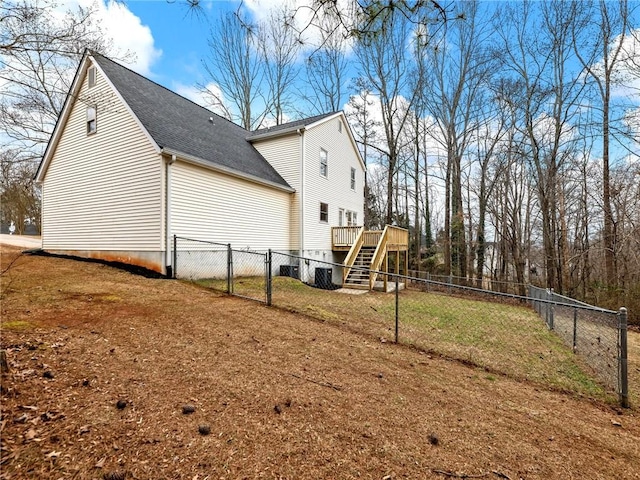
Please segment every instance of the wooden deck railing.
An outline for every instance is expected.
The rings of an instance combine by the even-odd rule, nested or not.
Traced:
[[[378,243],[372,259],[370,268],[369,277],[369,290],[372,290],[378,275],[377,271],[379,270],[385,257],[387,250],[387,244],[389,236],[389,226],[386,226],[382,234]]]
[[[377,246],[383,234],[383,231],[368,230],[364,232],[363,246],[369,246],[367,247]]]
[[[359,229],[357,235],[354,240],[353,244],[346,257],[344,262],[343,275],[343,285],[352,267],[363,244],[365,231],[363,227],[355,227]],[[339,228],[345,228],[343,227],[336,227]]]
[[[386,229],[388,229],[387,245],[389,249],[394,250],[405,250],[408,248],[409,234],[408,230],[406,229],[393,226],[387,226]]]
[[[372,290],[383,262],[389,250],[406,250],[408,247],[408,230],[393,226],[387,225],[382,234],[371,262],[369,278],[369,289]],[[385,292],[387,277],[385,274]]]
[[[363,228],[358,226],[350,226],[346,227],[332,227],[332,246],[335,250],[335,247],[344,247],[353,245],[357,236]]]

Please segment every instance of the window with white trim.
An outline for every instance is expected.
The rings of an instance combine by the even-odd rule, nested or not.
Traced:
[[[88,106],[87,109],[87,118],[86,122],[87,126],[87,134],[92,134],[96,132],[97,128],[97,114],[95,106]]]
[[[328,223],[328,211],[329,211],[327,203],[322,203],[321,201],[320,206],[320,222],[327,223]]]
[[[346,212],[346,216],[347,226],[357,226],[357,212],[347,210]]]
[[[88,87],[91,88],[95,86],[96,82],[96,68],[91,66],[88,70]]]
[[[328,176],[328,153],[325,149],[320,149],[320,172],[321,176],[326,177]]]
[[[342,123],[339,119],[338,121],[338,129],[339,133],[342,133]]]
[[[351,169],[350,184],[350,188],[353,190],[357,189],[356,188],[356,169],[352,167]]]

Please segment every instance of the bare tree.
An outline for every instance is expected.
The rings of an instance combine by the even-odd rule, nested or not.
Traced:
[[[294,85],[299,70],[297,64],[298,57],[302,43],[292,26],[292,13],[285,7],[271,11],[268,21],[259,26],[258,37],[258,44],[261,56],[262,66],[266,83],[266,99],[267,109],[277,125],[283,123],[285,119],[285,112],[292,109]]]
[[[438,132],[436,139],[442,143],[447,155],[445,187],[445,273],[465,277],[467,273],[467,244],[465,236],[462,178],[462,160],[472,141],[478,118],[482,89],[488,87],[490,76],[496,65],[484,45],[488,33],[486,29],[487,24],[482,21],[479,2],[459,2],[461,18],[447,26],[446,33],[438,42],[433,42],[429,50],[429,69],[431,73],[428,83],[433,93],[427,97],[426,104],[427,110],[436,121]]]
[[[316,110],[320,113],[337,111],[341,109],[344,104],[343,100],[345,95],[345,84],[347,72],[347,60],[346,55],[347,41],[335,24],[335,20],[328,18],[323,21],[323,27],[321,31],[321,46],[308,57],[306,63],[307,77],[310,88],[309,100]]]
[[[595,6],[589,1],[589,35],[583,35],[580,31],[574,30],[574,46],[576,54],[593,83],[597,94],[600,116],[599,131],[595,134],[601,137],[602,147],[602,188],[603,232],[605,259],[606,279],[611,288],[618,284],[617,243],[618,233],[612,207],[613,202],[610,175],[611,155],[612,89],[618,79],[616,74],[627,60],[623,46],[625,38],[630,29],[629,9],[627,0],[607,1],[599,0]],[[581,2],[580,8],[587,7],[586,2]]]
[[[398,172],[401,147],[401,132],[412,116],[411,109],[420,89],[411,88],[412,83],[417,83],[414,77],[417,73],[414,67],[412,55],[406,47],[412,33],[409,22],[398,12],[392,10],[380,15],[379,20],[383,25],[378,34],[358,43],[356,50],[362,75],[371,87],[372,91],[380,100],[387,159],[386,204],[385,223],[390,224],[394,223],[394,201],[396,194],[394,179]]]
[[[63,106],[78,63],[86,48],[103,53],[108,47],[100,30],[93,17],[93,10],[80,7],[69,11],[61,20],[54,17],[52,10],[55,4],[48,0],[7,2],[0,7],[0,81],[4,84],[2,97],[0,101],[0,128],[7,136],[11,145],[22,150],[21,161],[25,156],[35,161],[41,154],[48,141]]]
[[[584,88],[577,71],[569,71],[573,53],[571,35],[575,24],[584,20],[575,4],[549,1],[535,3],[527,1],[514,5],[510,5],[501,11],[496,29],[504,41],[503,48],[507,71],[517,77],[521,90],[517,97],[519,128],[526,141],[522,145],[523,151],[519,154],[528,161],[535,179],[542,226],[542,237],[545,260],[545,273],[547,286],[562,291],[563,270],[565,266],[563,255],[565,237],[561,232],[558,215],[558,195],[561,184],[559,174],[565,161],[573,155],[574,139],[572,121],[578,118],[579,104]]]
[[[366,80],[361,78],[354,81],[359,94],[350,97],[347,116],[353,126],[353,131],[360,148],[365,165],[365,173],[364,192],[365,196],[364,215],[364,225],[370,229],[381,228],[383,224],[384,209],[380,209],[378,202],[385,197],[375,194],[376,189],[371,186],[372,179],[369,174],[370,160],[372,150],[380,154],[376,145],[379,140],[378,129],[380,125],[372,116],[372,111],[374,104]]]
[[[49,140],[68,94],[78,63],[86,48],[103,53],[107,51],[109,46],[94,18],[94,10],[80,7],[70,10],[61,19],[53,14],[54,2],[50,0],[36,0],[9,1],[0,4],[0,81],[3,85],[3,91],[0,101],[0,148],[2,152],[2,212],[4,221],[14,221],[18,232],[22,232],[25,219],[35,219],[39,223],[39,195],[32,180],[39,161]]]
[[[266,113],[266,108],[257,108],[257,100],[265,98],[261,85],[264,73],[258,53],[258,36],[257,27],[249,24],[242,18],[240,12],[223,14],[213,25],[209,42],[210,53],[209,58],[203,61],[204,67],[210,79],[219,87],[220,91],[209,89],[201,85],[202,92],[209,100],[211,104],[224,110],[227,118],[237,122],[246,129],[250,130],[262,123]],[[231,104],[232,108],[226,107],[227,103]]]

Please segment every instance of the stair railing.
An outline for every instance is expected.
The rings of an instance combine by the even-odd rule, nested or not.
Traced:
[[[343,275],[343,279],[342,283],[344,284],[349,273],[352,267],[363,244],[364,240],[364,234],[365,228],[361,227],[346,257],[344,262]]]
[[[372,290],[378,275],[379,270],[385,257],[387,249],[387,245],[390,229],[391,228],[388,224],[384,229],[384,230],[378,242],[376,249],[372,258],[370,266],[369,281],[369,290]]]

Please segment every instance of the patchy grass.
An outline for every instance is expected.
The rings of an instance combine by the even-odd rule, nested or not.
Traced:
[[[3,329],[12,330],[23,330],[30,329],[34,327],[31,323],[25,321],[19,320],[12,320],[14,321],[10,321],[2,322],[2,327]]]
[[[504,304],[405,289],[399,296],[399,341],[436,354],[463,361],[500,374],[616,403],[617,398],[594,380],[587,365],[567,347],[559,337],[548,330],[537,314],[528,306]],[[273,282],[273,305],[340,325],[346,325],[355,330],[381,337],[389,341],[395,340],[395,295],[371,292],[361,295],[347,295],[340,292],[317,289],[289,277],[274,277]],[[242,294],[260,299],[264,298],[264,281],[260,278],[243,278],[234,284],[242,289]],[[225,280],[202,280],[198,284],[223,291],[228,287]]]

